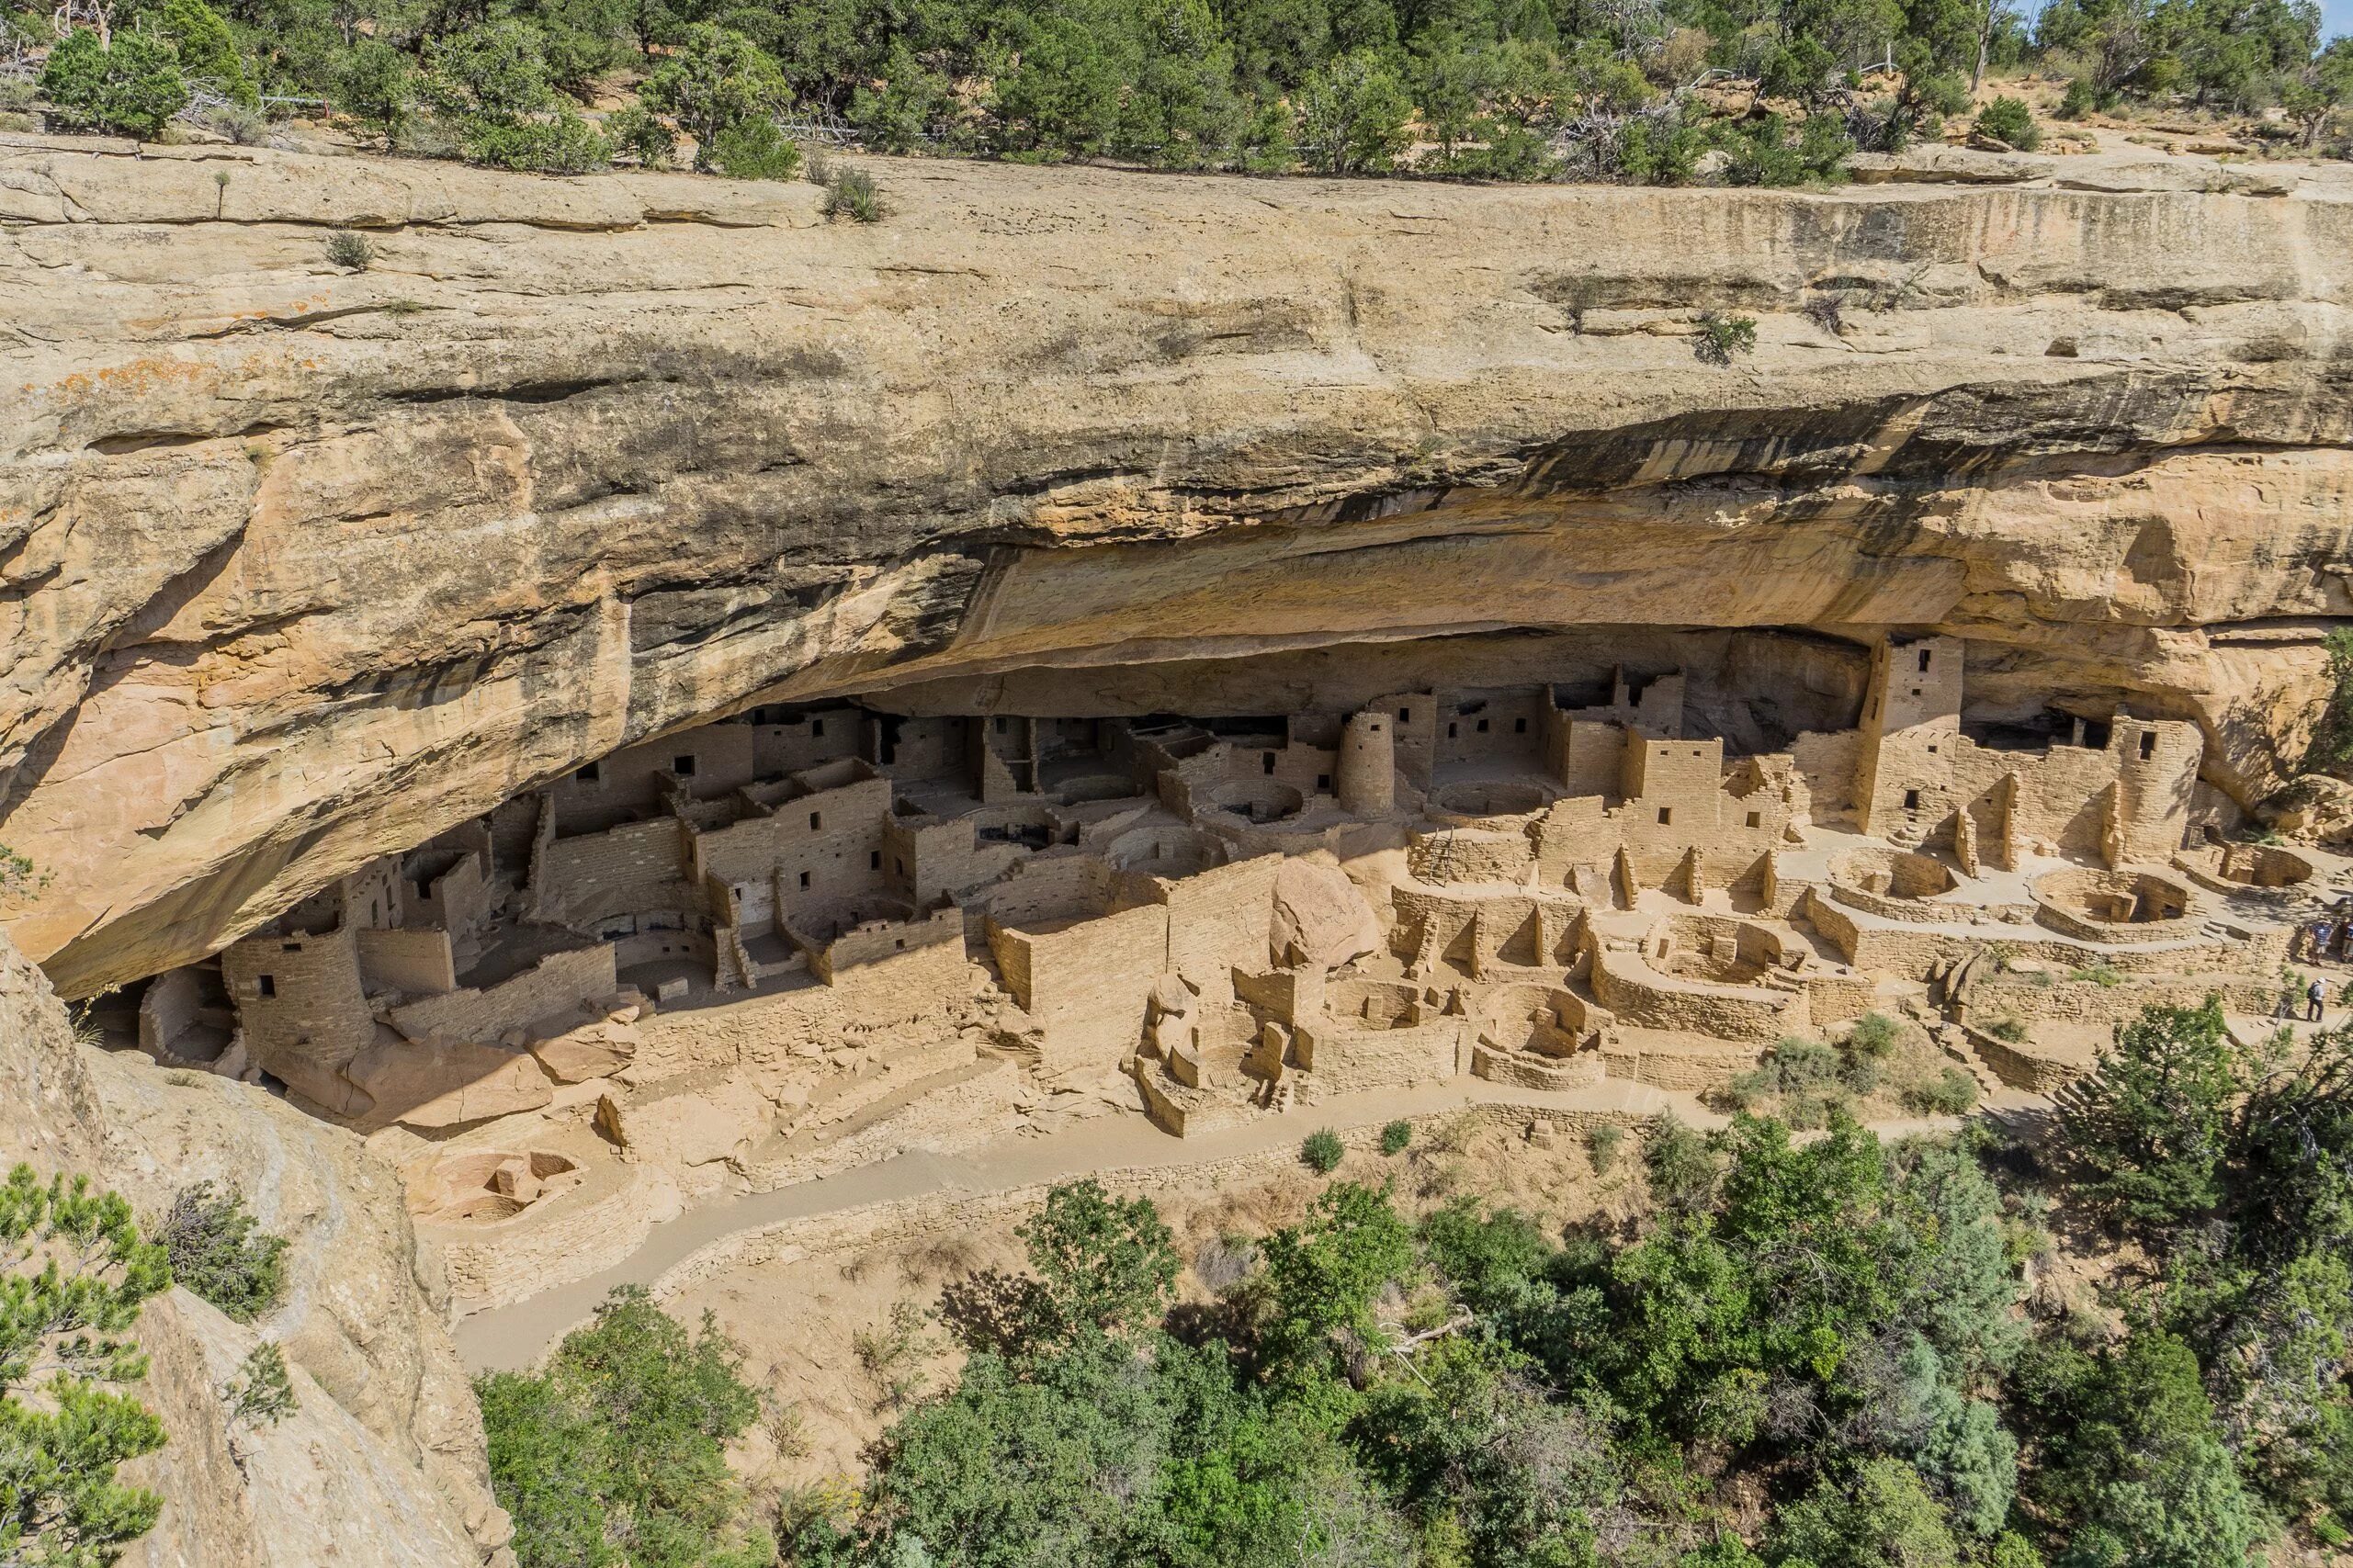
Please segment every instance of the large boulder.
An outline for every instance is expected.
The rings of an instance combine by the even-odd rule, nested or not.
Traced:
[[[420,1128],[443,1128],[480,1122],[547,1105],[553,1097],[553,1084],[531,1052],[498,1043],[436,1040],[420,1043],[380,1043],[362,1052],[345,1069],[345,1075],[374,1101],[373,1119]]]
[[[1283,965],[1306,964],[1334,967],[1378,949],[1383,940],[1378,919],[1356,886],[1340,868],[1295,858],[1282,865],[1275,877],[1270,945],[1274,962]]]

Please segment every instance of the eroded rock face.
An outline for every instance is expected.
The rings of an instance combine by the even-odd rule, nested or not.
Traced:
[[[2202,724],[2214,784],[2251,804],[2301,750],[2327,617],[2347,615],[2353,415],[2340,349],[2353,271],[2353,193],[2341,185],[2073,190],[2035,160],[2008,186],[1881,186],[1831,194],[1225,181],[900,161],[880,166],[892,215],[876,227],[823,224],[815,189],[645,175],[566,182],[228,148],[126,154],[0,139],[0,835],[49,876],[5,913],[17,940],[73,995],[209,953],[330,879],[625,743],[770,697],[956,688],[967,704],[1042,670],[1148,688],[1151,667],[1513,628],[1795,628],[1860,643],[1892,626],[1968,638],[1974,705],[1990,717],[2071,697]],[[1694,359],[1691,315],[1705,307],[1756,316],[1759,349],[1727,370]],[[322,241],[338,224],[372,229],[379,260],[357,274],[328,266]],[[1848,301],[1835,333],[1802,309],[1827,294]]]
[[[511,1524],[491,1499],[480,1416],[444,1325],[438,1270],[419,1260],[398,1178],[350,1134],[302,1114],[258,1089],[200,1073],[162,1070],[134,1054],[109,1055],[75,1043],[65,1012],[39,972],[0,937],[0,1150],[42,1173],[80,1172],[127,1197],[144,1219],[162,1215],[181,1188],[201,1179],[243,1195],[265,1229],[289,1238],[287,1294],[277,1309],[250,1326],[237,1325],[182,1289],[150,1302],[138,1327],[152,1370],[129,1390],[164,1420],[169,1444],[125,1471],[166,1501],[157,1527],[125,1556],[126,1564],[308,1564],[340,1562],[458,1568],[506,1562]],[[221,1386],[262,1337],[279,1343],[292,1369],[300,1410],[249,1441],[257,1447],[243,1468],[233,1461]]]

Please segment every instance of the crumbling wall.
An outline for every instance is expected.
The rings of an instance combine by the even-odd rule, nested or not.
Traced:
[[[390,1021],[410,1040],[423,1040],[436,1034],[449,1041],[495,1042],[509,1032],[577,1010],[583,1002],[608,999],[617,991],[615,946],[598,942],[546,955],[530,968],[491,987],[460,989],[407,1003],[390,1010]]]

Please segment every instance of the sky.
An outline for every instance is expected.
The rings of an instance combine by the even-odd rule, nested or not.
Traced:
[[[2325,37],[2353,32],[2353,0],[2323,0]]]

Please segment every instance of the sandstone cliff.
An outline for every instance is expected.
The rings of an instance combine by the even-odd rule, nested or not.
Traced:
[[[247,1327],[178,1288],[147,1304],[138,1332],[153,1363],[147,1380],[129,1389],[164,1420],[170,1442],[124,1472],[166,1500],[159,1524],[123,1561],[136,1568],[354,1563],[399,1568],[467,1568],[502,1561],[510,1526],[489,1495],[480,1418],[442,1323],[436,1274],[420,1269],[397,1178],[351,1134],[303,1115],[259,1090],[208,1075],[164,1071],[137,1055],[110,1055],[76,1043],[65,1012],[38,971],[0,937],[0,1155],[51,1171],[80,1172],[125,1195],[144,1218],[162,1214],[181,1187],[205,1179],[243,1194],[266,1228],[288,1238],[287,1295],[279,1308]],[[288,1360],[300,1410],[252,1438],[244,1465],[232,1459],[221,1388],[259,1337],[278,1342]]]
[[[823,223],[814,189],[648,175],[563,181],[226,148],[153,152],[0,138],[0,830],[49,877],[7,924],[70,995],[211,952],[334,876],[623,743],[775,695],[880,691],[1051,667],[1129,667],[1505,628],[1789,628],[1860,640],[1893,626],[1969,638],[1974,707],[2115,699],[2206,728],[2212,784],[2252,803],[2299,751],[2325,618],[2353,614],[2347,592],[2353,189],[2325,178],[2069,176],[2052,159],[1960,171],[1990,186],[1880,184],[1828,194],[1254,182],[908,162],[882,167],[891,215],[874,228]],[[1692,314],[1708,307],[1756,316],[1759,348],[1727,369],[1694,358]],[[322,240],[336,225],[373,231],[379,259],[359,273],[328,266]]]

